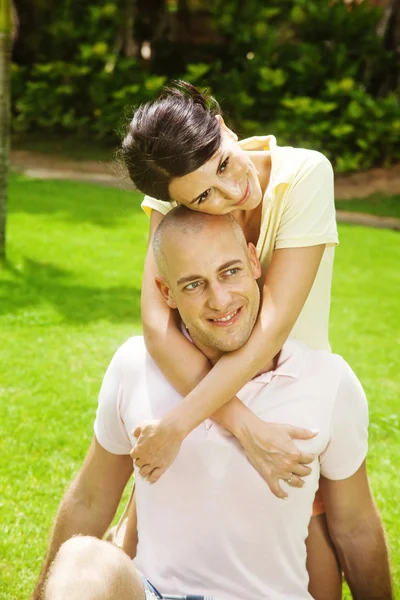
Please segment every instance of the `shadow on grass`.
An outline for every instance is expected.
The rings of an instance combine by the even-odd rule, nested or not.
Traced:
[[[59,180],[45,180],[29,178],[20,174],[12,173],[10,178],[9,213],[25,213],[33,215],[51,215],[58,216],[63,220],[81,223],[86,222],[108,228],[117,226],[125,219],[131,219],[142,218],[145,223],[146,218],[140,206],[144,194],[132,192],[117,188],[110,188],[88,183]]]
[[[36,319],[41,320],[39,306],[43,304],[50,304],[68,323],[87,323],[102,320],[121,323],[137,321],[140,317],[140,290],[134,287],[122,286],[106,288],[78,285],[74,283],[74,278],[71,273],[50,263],[42,263],[29,259],[25,259],[23,270],[16,270],[9,262],[6,266],[7,271],[13,275],[13,279],[0,282],[0,315],[15,315],[21,312],[21,319],[31,323]]]

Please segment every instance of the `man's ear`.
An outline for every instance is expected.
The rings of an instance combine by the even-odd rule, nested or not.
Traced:
[[[225,133],[235,141],[237,142],[238,140],[238,136],[225,124],[224,120],[221,115],[216,115],[215,117],[218,121],[220,125],[221,131],[223,133]]]
[[[170,308],[174,309],[178,308],[177,307],[176,303],[172,295],[170,288],[167,283],[162,277],[158,276],[156,276],[155,280],[156,284],[162,295],[166,303]]]
[[[259,259],[257,253],[256,248],[253,243],[248,243],[248,255],[251,266],[255,279],[258,279],[261,275],[261,267]]]

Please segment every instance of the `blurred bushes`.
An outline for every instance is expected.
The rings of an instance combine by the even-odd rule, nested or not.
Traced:
[[[19,131],[42,130],[65,131],[104,138],[115,137],[134,106],[153,97],[170,77],[182,77],[201,87],[210,87],[239,135],[275,133],[279,143],[310,147],[321,150],[331,158],[339,171],[351,171],[379,165],[387,166],[400,159],[400,85],[399,58],[388,42],[388,31],[377,34],[382,12],[366,3],[346,5],[340,0],[271,0],[262,3],[258,0],[217,0],[207,4],[209,21],[218,34],[218,43],[189,46],[171,35],[171,22],[179,17],[179,10],[170,11],[163,39],[159,27],[151,61],[144,61],[140,56],[126,57],[117,38],[126,18],[126,5],[133,7],[134,2],[93,2],[85,9],[75,0],[69,0],[69,10],[47,22],[45,29],[46,46],[52,50],[39,62],[19,61],[13,65],[13,94],[14,128]],[[132,34],[140,41],[140,19],[136,13]],[[164,6],[179,8],[179,2],[170,2]],[[41,58],[47,50],[41,48]]]

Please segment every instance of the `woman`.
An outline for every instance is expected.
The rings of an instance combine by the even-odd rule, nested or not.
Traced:
[[[239,142],[237,136],[225,126],[215,101],[188,84],[181,82],[163,93],[160,98],[139,108],[130,124],[122,146],[123,155],[131,178],[138,189],[146,194],[142,207],[150,217],[150,238],[165,213],[177,204],[183,204],[196,211],[217,214],[231,212],[240,224],[248,241],[256,245],[262,268],[262,304],[256,325],[249,339],[242,348],[225,356],[212,368],[199,350],[184,337],[174,314],[165,304],[153,282],[157,272],[150,244],[145,263],[142,294],[142,321],[147,349],[167,379],[184,397],[178,408],[160,421],[146,424],[135,432],[138,442],[132,454],[143,477],[155,482],[174,460],[184,438],[199,424],[211,416],[237,436],[251,462],[264,478],[276,496],[283,498],[287,495],[279,485],[279,478],[299,488],[310,469],[304,464],[312,460],[298,453],[292,439],[312,437],[316,432],[260,421],[234,396],[269,361],[275,357],[290,334],[314,348],[329,350],[328,326],[334,246],[338,244],[333,195],[333,175],[330,163],[322,154],[309,150],[279,147],[273,136],[252,138]],[[310,529],[308,552],[311,593],[318,599],[339,597],[340,578],[335,556],[330,547],[322,508],[317,505]],[[229,321],[234,315],[220,315]],[[318,566],[310,559],[318,556]]]

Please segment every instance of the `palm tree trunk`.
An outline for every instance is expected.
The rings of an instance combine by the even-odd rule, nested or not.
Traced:
[[[7,207],[8,185],[9,150],[10,146],[10,98],[9,71],[11,47],[12,28],[11,9],[10,0],[0,0],[0,261],[4,263],[6,255],[6,223]]]

